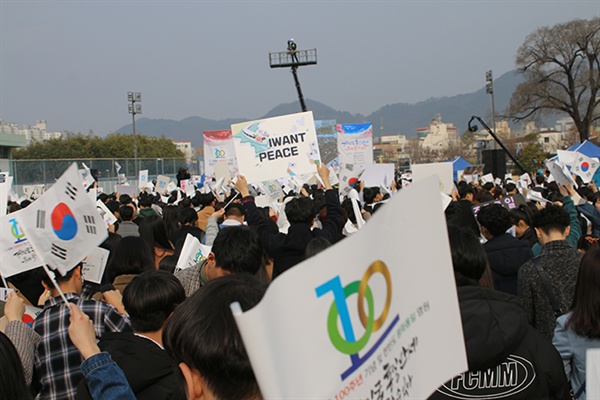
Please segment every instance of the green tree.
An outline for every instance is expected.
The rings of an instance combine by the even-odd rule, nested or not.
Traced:
[[[535,171],[541,166],[542,166],[547,157],[546,153],[543,150],[542,145],[538,143],[538,133],[533,133],[526,136],[524,140],[525,145],[522,148],[517,157],[518,161],[523,165],[526,170],[530,172]],[[521,174],[521,170],[516,170],[513,173]]]
[[[527,37],[517,52],[516,63],[518,70],[526,80],[517,87],[511,98],[508,113],[514,120],[525,120],[537,117],[546,113],[566,113],[573,119],[581,141],[587,140],[591,125],[600,118],[597,107],[600,103],[599,91],[600,87],[600,17],[589,20],[575,20],[550,27],[539,28]]]

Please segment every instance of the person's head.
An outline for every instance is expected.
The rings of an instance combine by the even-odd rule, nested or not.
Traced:
[[[121,194],[119,197],[119,202],[123,205],[127,205],[132,203],[133,201],[130,195],[126,194]]]
[[[152,196],[151,196],[147,194],[145,195],[141,195],[139,198],[139,204],[140,208],[149,208],[152,206],[153,200]]]
[[[600,248],[593,248],[584,254],[582,258],[578,273],[573,301],[571,307],[572,314],[567,322],[567,326],[571,327],[578,335],[596,339],[600,339]]]
[[[238,203],[232,203],[226,208],[225,213],[225,219],[231,219],[236,220],[240,222],[244,222],[244,211],[242,205]]]
[[[261,266],[263,254],[263,246],[259,237],[254,231],[247,227],[243,226],[235,226],[225,228],[220,230],[215,239],[208,257],[206,269],[207,278],[211,279],[230,274],[249,273],[247,274],[255,275]]]
[[[174,205],[168,205],[163,208],[163,219],[168,235],[170,235],[176,231],[180,228],[181,212],[182,211],[178,206]]]
[[[512,225],[509,211],[501,205],[497,204],[491,204],[481,208],[477,216],[477,219],[481,226],[481,230],[484,237],[488,239],[499,236],[505,233]]]
[[[139,228],[140,237],[145,240],[152,250],[156,247],[168,250],[173,250],[173,246],[169,240],[165,223],[161,216],[153,215],[144,219]]]
[[[171,318],[167,321],[163,334],[163,343],[168,354],[178,363],[186,381],[188,399],[193,400],[204,398],[224,400],[240,400],[261,399],[261,394],[240,334],[229,306],[237,301],[244,312],[252,308],[263,298],[267,284],[261,283],[256,277],[245,275],[231,275],[210,281],[198,290],[175,310]]]
[[[595,192],[591,197],[591,201],[594,206],[596,210],[600,210],[600,192]]]
[[[535,181],[536,185],[540,186],[544,184],[545,180],[545,177],[543,175],[537,174],[535,177]]]
[[[129,222],[133,221],[134,209],[128,205],[121,205],[119,208],[119,216],[122,222]]]
[[[54,277],[58,285],[63,293],[73,293],[80,295],[82,291],[82,285],[83,281],[81,268],[83,267],[81,262],[63,275],[57,271],[49,269],[50,272]],[[46,273],[42,277],[42,284],[46,290],[49,290],[55,298],[59,294],[51,278]]]
[[[578,243],[577,248],[580,252],[585,253],[591,249],[594,248],[600,248],[600,242],[599,244],[600,239],[591,235],[584,235],[579,239]]]
[[[449,226],[448,229],[450,249],[451,249],[452,261],[456,282],[458,286],[471,285],[476,285],[483,275],[487,265],[487,256],[484,247],[475,235],[458,227],[453,226]]]
[[[460,199],[468,200],[469,201],[473,201],[474,197],[474,190],[470,185],[466,184],[467,185],[461,185],[459,188],[459,195]]]
[[[525,204],[510,211],[511,222],[515,227],[515,233],[518,238],[521,238],[525,233],[532,225],[533,214],[530,208]]]
[[[536,232],[540,242],[543,245],[549,241],[558,240],[565,240],[570,231],[569,221],[570,222],[568,213],[560,206],[551,204],[548,204],[545,208],[541,210],[539,214],[535,216],[533,221]]]
[[[482,187],[483,190],[486,191],[490,192],[492,191],[494,187],[494,183],[490,182],[486,182]]]
[[[188,207],[189,208],[183,208],[181,211],[181,220],[180,218],[181,225],[196,226],[198,219],[198,215],[196,211],[192,208]]]
[[[162,329],[165,322],[178,305],[182,303],[186,298],[185,291],[180,281],[171,273],[159,270],[148,270],[137,276],[128,284],[123,293],[123,304],[130,318],[134,331],[144,333],[156,332]]]
[[[178,254],[174,254],[172,255],[168,255],[162,258],[159,263],[158,269],[164,271],[168,272],[172,274],[174,273],[179,259],[179,255]]]
[[[117,276],[129,274],[136,275],[154,268],[154,260],[153,255],[146,243],[141,237],[123,237],[111,252],[106,269],[104,283],[112,283]]]
[[[212,192],[210,193],[202,193],[198,195],[197,194],[198,200],[199,202],[202,207],[213,206],[216,201],[216,199],[213,193]]]
[[[515,183],[510,182],[505,185],[505,188],[507,195],[514,195],[518,193],[517,187],[515,184]]]
[[[363,192],[363,196],[365,204],[372,204],[376,202],[381,200],[383,196],[382,195],[379,187],[366,187]]]
[[[2,372],[0,375],[0,386],[2,391],[1,398],[6,399],[22,399],[27,400],[32,398],[31,394],[26,383],[23,367],[19,355],[10,339],[2,332],[0,332],[0,369]]]
[[[285,208],[285,213],[288,220],[290,224],[303,223],[311,225],[315,217],[316,213],[313,202],[310,198],[304,197],[298,197],[293,199],[286,203]]]
[[[305,260],[319,253],[332,245],[330,241],[322,237],[315,237],[308,243],[305,252]]]

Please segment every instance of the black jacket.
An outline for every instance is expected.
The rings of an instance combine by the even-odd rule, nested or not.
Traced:
[[[490,267],[493,273],[495,289],[516,296],[518,287],[518,270],[523,264],[533,258],[533,254],[528,242],[517,239],[509,234],[505,234],[495,237],[486,242],[484,245]]]
[[[137,399],[160,400],[186,400],[185,386],[179,379],[179,367],[167,354],[163,349],[149,339],[137,336],[133,333],[106,333],[98,344],[102,351],[107,351],[123,371]],[[84,380],[78,385],[77,400],[88,399],[92,400]]]
[[[516,297],[489,289],[472,286],[458,287],[458,292],[469,371],[457,376],[437,389],[429,399],[486,399],[493,398],[505,400],[518,399],[570,399],[570,388],[565,375],[561,358],[551,342],[529,325],[524,309],[520,305]]]

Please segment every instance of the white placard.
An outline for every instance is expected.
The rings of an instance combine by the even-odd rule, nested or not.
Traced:
[[[411,164],[413,182],[419,181],[434,175],[438,177],[439,183],[439,190],[442,192],[450,195],[454,187],[452,162],[444,162],[442,163],[416,164]],[[465,175],[465,180],[469,183],[469,175]]]
[[[42,185],[24,185],[23,188],[24,195],[28,198],[32,199],[36,199],[38,198],[44,193],[45,185],[41,184]]]
[[[362,124],[340,124],[336,125],[337,136],[338,158],[339,165],[349,164],[354,165],[356,170],[362,170],[369,164],[373,164],[373,149],[372,126],[371,122]]]
[[[363,173],[360,180],[364,181],[365,187],[384,187],[389,188],[394,180],[394,164],[367,164]]]
[[[129,195],[133,199],[136,193],[136,189],[134,186],[126,185],[116,185],[115,190],[119,195]]]
[[[155,187],[156,191],[160,193],[160,194],[164,194],[167,189],[170,182],[170,178],[167,176],[163,175],[159,175],[157,178],[157,182]]]
[[[442,384],[468,368],[445,220],[440,204],[438,179],[430,178],[395,195],[360,231],[289,270],[272,282],[260,303],[243,314],[237,302],[231,306],[264,399],[366,399],[377,389],[383,399],[397,398],[397,389],[403,393],[402,398],[425,399]],[[420,236],[414,234],[414,226],[428,226],[428,239],[425,243]]]
[[[97,200],[96,202],[97,208],[98,213],[99,213],[105,222],[107,226],[109,226],[113,224],[117,221],[117,219],[114,215],[106,206],[101,200]]]
[[[139,171],[138,184],[138,188],[141,190],[146,188],[148,184],[148,170],[141,170]]]
[[[591,348],[586,351],[586,396],[587,400],[600,400],[600,348]]]
[[[205,260],[208,256],[212,247],[201,244],[197,238],[188,233],[186,236],[175,270],[176,272],[193,266]]]
[[[88,281],[93,283],[100,284],[105,270],[108,257],[110,253],[108,250],[98,247],[84,259],[83,262],[82,272],[84,280]]]

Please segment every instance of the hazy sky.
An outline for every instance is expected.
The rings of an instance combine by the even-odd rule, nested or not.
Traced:
[[[102,135],[131,122],[126,99],[127,91],[143,92],[143,117],[179,120],[191,116],[219,119],[230,117],[258,118],[279,103],[298,100],[289,69],[269,69],[268,52],[285,50],[287,40],[293,36],[300,49],[317,48],[319,65],[300,68],[299,77],[305,97],[322,102],[338,110],[368,114],[385,105],[401,102],[413,103],[432,97],[450,96],[474,91],[485,85],[485,70],[493,69],[495,78],[514,68],[514,55],[526,36],[538,27],[580,18],[600,17],[600,0],[524,1],[445,0],[391,1],[50,1],[0,0],[0,119],[22,125],[46,118],[49,131],[93,131]]]

